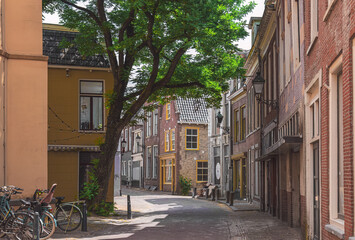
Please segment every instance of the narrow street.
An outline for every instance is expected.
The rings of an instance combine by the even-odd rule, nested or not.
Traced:
[[[116,204],[121,215],[110,219],[89,217],[89,232],[85,233],[79,231],[65,234],[61,232],[57,231],[53,238],[54,239],[165,239],[248,239],[252,240],[257,239],[280,239],[295,240],[300,239],[300,229],[290,228],[280,221],[264,213],[257,211],[240,211],[234,212],[224,204],[188,197],[173,195],[157,192],[153,192],[142,190],[124,189],[122,193],[124,196],[115,198]],[[127,194],[131,196],[133,220],[127,220],[123,214],[127,211]]]

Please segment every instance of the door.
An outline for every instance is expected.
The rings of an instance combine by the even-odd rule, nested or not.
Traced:
[[[314,219],[313,226],[314,238],[312,239],[316,240],[320,239],[320,221],[319,200],[319,151],[318,142],[313,144],[313,211]]]

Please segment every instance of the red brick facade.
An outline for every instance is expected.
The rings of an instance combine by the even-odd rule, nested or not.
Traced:
[[[317,73],[321,71],[321,91],[320,98],[321,106],[320,110],[321,118],[321,151],[320,155],[321,159],[321,239],[341,239],[333,232],[329,231],[328,225],[332,225],[330,209],[330,197],[334,192],[330,193],[330,160],[330,128],[330,93],[330,68],[337,59],[342,58],[341,65],[341,70],[343,78],[343,120],[343,124],[344,180],[344,240],[354,235],[354,151],[353,147],[354,141],[353,134],[353,72],[354,72],[352,60],[353,55],[352,50],[353,41],[355,34],[355,1],[351,0],[336,1],[318,1],[318,35],[316,39],[312,41],[311,36],[311,17],[314,12],[312,12],[310,0],[305,0],[305,43],[306,47],[305,56],[305,89],[309,85]]]

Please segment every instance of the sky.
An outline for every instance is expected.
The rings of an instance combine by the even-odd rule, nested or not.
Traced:
[[[264,9],[264,0],[254,0],[257,4],[253,11],[248,15],[247,15],[245,19],[248,24],[249,22],[250,17],[261,17],[263,13]],[[252,47],[251,46],[250,30],[247,27],[246,29],[248,30],[249,34],[250,35],[246,38],[239,41],[238,42],[239,49],[240,48],[244,50],[248,50]],[[52,15],[46,14],[44,14],[45,18],[43,22],[46,23],[58,24],[59,22],[59,18],[57,14]]]

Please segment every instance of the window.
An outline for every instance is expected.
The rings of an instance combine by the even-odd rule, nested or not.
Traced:
[[[259,196],[259,161],[255,161],[258,157],[258,151],[259,150],[255,149],[254,154],[254,168],[255,186],[254,184],[255,190],[254,188],[255,192],[255,195],[258,196]]]
[[[338,218],[343,219],[344,219],[344,166],[343,168],[344,163],[343,142],[343,85],[342,76],[341,72],[338,76],[337,87],[337,133],[337,140],[338,154],[337,160],[338,170],[338,174],[337,178],[338,182]]]
[[[158,110],[156,110],[154,111],[153,120],[153,135],[157,135],[158,131]]]
[[[226,93],[224,98],[225,100],[224,110],[225,108],[225,119],[224,117],[225,123],[225,127],[230,127],[230,122],[229,124],[230,119],[229,112],[229,103],[227,99],[227,95]]]
[[[168,152],[169,150],[169,145],[170,141],[169,136],[169,130],[168,130],[166,131],[165,132],[165,152]]]
[[[342,56],[340,56],[332,65],[329,69],[330,76],[329,77],[330,88],[329,93],[329,165],[330,199],[329,205],[330,207],[330,223],[340,228],[344,228],[343,221],[344,223],[344,167],[343,130],[344,132],[343,125],[343,90],[342,67]]]
[[[126,163],[127,165],[126,161],[123,161],[122,164],[122,175],[125,176],[127,175]]]
[[[128,143],[128,151],[130,151],[132,146],[132,128],[129,128],[129,132]]]
[[[235,139],[234,137],[236,143],[237,141],[238,143],[239,135],[239,128],[240,124],[239,115],[239,110],[235,111]]]
[[[175,151],[175,129],[172,129],[171,132],[171,144],[170,144],[172,152],[174,149]]]
[[[80,130],[103,130],[103,113],[104,115],[103,106],[103,81],[85,81],[81,80],[80,83]]]
[[[172,177],[172,161],[171,159],[169,160],[165,160],[165,183],[171,183]]]
[[[246,136],[246,107],[244,106],[242,107],[241,108],[241,117],[240,132],[241,132],[240,136],[240,140],[244,140]]]
[[[186,128],[186,141],[185,139],[186,145],[186,149],[195,150],[197,150],[199,148],[198,139],[198,135],[199,129],[197,128]]]
[[[151,112],[149,112],[147,116],[147,126],[146,133],[147,137],[150,137],[151,136],[152,126],[152,119]]]
[[[158,146],[153,146],[153,160],[152,164],[153,172],[152,176],[153,178],[157,178],[157,171],[158,155]]]
[[[198,160],[197,163],[197,182],[207,182],[208,180],[208,161],[206,160]]]
[[[150,178],[150,165],[152,154],[152,149],[151,147],[147,147],[147,151],[146,162],[146,177],[149,178]]]
[[[166,120],[169,120],[171,116],[171,107],[170,103],[167,103],[166,106]]]
[[[311,43],[313,42],[316,37],[318,33],[318,0],[311,0],[311,9],[310,14],[311,14],[310,18],[311,30]]]

